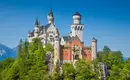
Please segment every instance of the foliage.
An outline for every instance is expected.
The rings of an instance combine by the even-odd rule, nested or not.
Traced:
[[[75,70],[73,64],[66,63],[62,65],[63,72],[63,76],[64,80],[74,80],[75,78]]]
[[[97,71],[95,64],[90,62],[86,63],[86,61],[84,60],[80,60],[76,63],[75,68],[76,66],[76,75],[75,80],[98,80],[98,75],[97,77],[98,73],[95,72],[97,72],[96,69]]]
[[[98,52],[98,58],[95,60],[90,62],[86,62],[84,59],[80,60],[80,58],[75,64],[67,63],[62,64],[64,65],[57,64],[54,69],[53,72],[53,74],[49,74],[48,71],[48,66],[46,63],[46,56],[45,56],[48,51],[53,53],[54,50],[52,45],[50,44],[46,44],[46,46],[44,49],[41,40],[37,38],[36,38],[30,43],[29,43],[26,41],[23,42],[21,39],[20,42],[18,46],[18,56],[16,60],[9,58],[1,62],[0,63],[0,80],[102,80],[102,78],[99,79],[101,76],[102,67],[99,66],[99,62],[103,62],[102,63],[107,65],[108,67],[109,73],[108,80],[130,80],[130,57],[125,63],[123,60],[123,56],[121,52],[119,51],[112,51],[108,46],[104,46],[104,47],[103,51]]]
[[[63,78],[62,74],[61,73],[61,68],[57,62],[57,64],[55,70],[52,75],[51,78],[52,76],[52,80],[62,80]]]
[[[109,53],[111,50],[108,46],[104,46],[103,50],[105,53]]]
[[[23,47],[23,43],[22,39],[21,39],[18,46],[18,54],[17,58],[21,57],[21,56],[23,52],[22,53],[23,49],[22,51]]]
[[[47,46],[43,49],[46,51],[48,51],[53,52],[54,50],[53,46],[49,43],[44,46]]]
[[[14,61],[14,59],[10,58],[5,59],[4,61],[0,62],[0,80],[2,80],[2,76],[3,72],[6,68],[10,68],[12,65]]]
[[[98,52],[98,57],[99,61],[104,63],[108,66],[109,74],[111,76],[108,76],[108,80],[130,80],[130,63],[129,58],[125,63],[123,60],[123,56],[121,52],[119,51],[111,51],[109,47],[107,46],[105,46],[103,50],[103,51]]]
[[[123,64],[115,65],[114,65],[110,71],[110,73],[109,80],[130,80],[130,64],[124,63]]]
[[[119,51],[111,51],[108,46],[104,46],[104,47],[103,51],[98,52],[98,56],[99,62],[101,62],[105,63],[108,67],[108,69],[111,69],[112,66],[115,65],[119,64],[123,62],[123,57],[121,52]]]
[[[3,70],[2,76],[3,80],[18,80],[16,79],[23,80],[42,80],[47,79],[45,80],[49,79],[47,72],[47,65],[45,65],[45,53],[42,45],[40,39],[36,39],[38,38],[34,39],[32,43],[28,43],[26,40],[25,42],[21,44],[21,40],[20,42],[18,52],[19,56],[15,61],[10,68],[7,68]]]

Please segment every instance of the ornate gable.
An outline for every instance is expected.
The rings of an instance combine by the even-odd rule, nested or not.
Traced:
[[[54,24],[50,24],[48,27],[47,32],[50,33],[51,32],[56,33],[56,28]]]
[[[69,41],[67,42],[73,42],[71,41],[77,40],[81,42],[81,41],[77,35],[75,37],[71,37]]]

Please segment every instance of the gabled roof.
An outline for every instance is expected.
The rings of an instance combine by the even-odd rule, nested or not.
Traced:
[[[75,37],[71,37],[69,41],[67,42],[72,42],[73,40],[77,40],[81,42],[81,41],[77,35]]]
[[[91,47],[84,47],[84,49],[92,50],[91,49]]]
[[[31,33],[29,30],[29,34],[32,35],[30,37],[34,36],[34,29]]]
[[[48,28],[49,28],[51,24],[48,24],[44,25],[46,26],[42,25],[40,30],[45,30],[45,32],[46,32]]]
[[[48,24],[44,26],[46,30],[50,27],[51,24]]]
[[[63,36],[64,41],[68,42],[67,41],[71,38],[68,36]]]

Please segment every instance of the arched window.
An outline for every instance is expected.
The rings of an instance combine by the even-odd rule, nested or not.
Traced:
[[[79,55],[75,55],[75,59],[78,60],[79,59]]]
[[[78,30],[78,26],[75,26],[75,30]]]
[[[80,30],[82,30],[82,27],[80,27]]]
[[[78,26],[78,30],[80,30],[80,26]]]

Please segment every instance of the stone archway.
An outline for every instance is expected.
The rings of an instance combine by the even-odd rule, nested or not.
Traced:
[[[79,55],[77,53],[74,57],[75,60],[79,60]]]

